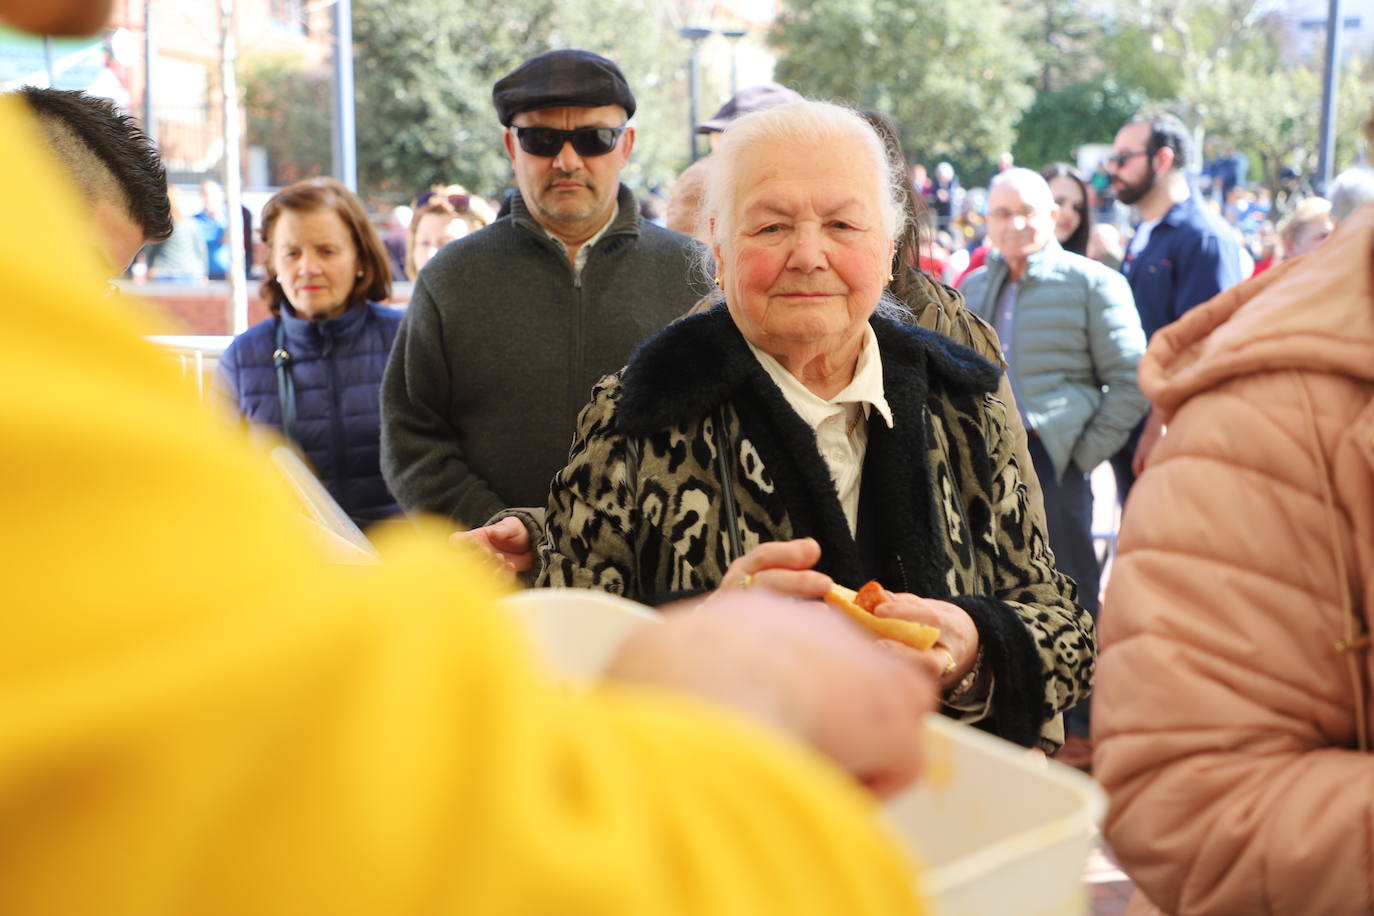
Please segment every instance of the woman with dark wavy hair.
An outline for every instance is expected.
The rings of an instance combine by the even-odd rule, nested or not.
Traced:
[[[1092,226],[1092,214],[1090,184],[1080,171],[1067,163],[1055,162],[1042,169],[1040,174],[1049,184],[1059,212],[1055,233],[1060,246],[1067,251],[1086,257]]]
[[[897,236],[887,290],[901,301],[909,311],[912,322],[921,327],[936,331],[974,350],[1005,371],[1007,367],[996,332],[989,324],[969,311],[960,292],[933,276],[923,268],[921,227],[931,227],[929,208],[910,180],[904,182],[905,220]],[[1008,418],[1013,447],[1027,492],[1028,507],[1043,528],[1044,516],[1042,491],[1029,454],[1026,434],[1006,371],[999,380],[998,397],[1011,407]],[[883,142],[890,169],[906,174],[906,158],[894,122],[884,113],[872,109],[857,112],[876,131]]]

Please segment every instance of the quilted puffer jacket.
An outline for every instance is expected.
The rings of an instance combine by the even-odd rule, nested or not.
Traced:
[[[1374,757],[1369,753],[1374,714],[1368,613],[1374,601],[1374,205],[1366,205],[1317,250],[1223,293],[1156,334],[1140,367],[1140,385],[1169,425],[1126,505],[1118,555],[1100,621],[1101,655],[1093,713],[1097,749],[1093,771],[1111,796],[1104,834],[1121,862],[1153,907],[1175,914],[1374,913]]]
[[[1068,252],[1053,241],[1030,258],[1019,284],[1011,341],[1002,341],[1009,355],[1010,371],[1018,402],[1060,476],[1072,467],[1087,474],[1121,447],[1148,406],[1137,385],[1137,365],[1145,347],[1145,338],[1126,278],[1096,261]],[[967,308],[985,321],[993,322],[997,304],[1010,271],[1006,261],[994,251],[984,266],[969,276],[962,286]]]
[[[401,321],[400,311],[368,302],[327,321],[304,320],[284,304],[281,314],[296,400],[298,446],[332,496],[356,524],[363,527],[401,512],[383,478],[379,466],[380,413],[379,392],[382,376]],[[282,431],[281,406],[274,358],[276,318],[257,324],[236,339],[226,350],[218,364],[217,383],[221,393],[248,421]]]

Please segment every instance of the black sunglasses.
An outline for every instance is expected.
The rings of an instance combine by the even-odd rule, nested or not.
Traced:
[[[1106,156],[1104,162],[1118,170],[1122,168],[1130,160],[1138,156],[1146,156],[1150,155],[1149,150],[1139,150],[1130,152]]]
[[[526,153],[541,157],[554,157],[560,153],[565,143],[571,143],[574,150],[579,156],[591,157],[604,155],[614,150],[625,127],[588,127],[571,130],[562,130],[544,127],[513,127],[520,146]]]

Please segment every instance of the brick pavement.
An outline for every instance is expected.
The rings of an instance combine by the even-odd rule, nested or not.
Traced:
[[[1089,905],[1092,916],[1122,916],[1134,891],[1134,885],[1120,869],[1111,852],[1100,840],[1090,855],[1084,869],[1084,881],[1088,888]],[[1110,574],[1110,555],[1119,521],[1119,512],[1116,507],[1114,478],[1109,465],[1105,463],[1096,468],[1091,477],[1094,500],[1094,533],[1111,533],[1113,540],[1100,543],[1100,552],[1106,560],[1101,583],[1104,591]]]
[[[1088,889],[1089,911],[1092,916],[1123,916],[1134,890],[1133,884],[1120,869],[1106,844],[1099,841],[1090,854],[1084,870],[1084,881]]]

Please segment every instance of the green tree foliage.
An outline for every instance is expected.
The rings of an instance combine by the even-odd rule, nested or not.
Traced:
[[[1260,174],[1251,177],[1276,189],[1280,169],[1290,167],[1306,175],[1315,172],[1319,141],[1322,90],[1320,75],[1307,65],[1264,70],[1240,67],[1229,61],[1217,67],[1209,85],[1196,95],[1204,128],[1224,144],[1247,153],[1260,167]],[[1354,164],[1361,138],[1360,124],[1369,112],[1370,101],[1367,89],[1374,77],[1374,60],[1367,58],[1350,60],[1339,76],[1334,174]]]
[[[1025,51],[1032,54],[1037,62],[1036,91],[1042,93],[1055,91],[1075,83],[1096,79],[1103,75],[1103,68],[1097,54],[1106,34],[1105,24],[1095,10],[1088,9],[1085,0],[1005,0],[1012,14],[1012,22],[1018,24]]]
[[[1053,161],[1073,162],[1075,149],[1085,143],[1111,143],[1117,128],[1149,101],[1147,94],[1138,88],[1121,88],[1111,77],[1095,82],[1080,82],[1060,89],[1039,93],[1017,125],[1017,141],[1013,149],[1017,163],[1037,169]]]
[[[1219,67],[1272,69],[1276,59],[1276,39],[1282,23],[1272,0],[1117,0],[1114,7],[1115,36],[1110,49],[1119,55],[1117,66],[1128,71],[1123,82],[1144,88],[1156,99],[1175,98],[1179,115],[1194,125],[1201,120],[1201,94],[1207,91]]]
[[[1177,99],[1183,83],[1183,72],[1175,61],[1155,52],[1152,46],[1156,43],[1155,34],[1146,28],[1118,21],[1101,36],[1095,57],[1104,65],[1107,74],[1121,86],[1139,90],[1150,100]]]
[[[1028,51],[1039,63],[1034,103],[1020,117],[1013,153],[1019,163],[1036,169],[1052,161],[1073,161],[1076,148],[1087,143],[1110,143],[1116,130],[1131,115],[1153,101],[1176,98],[1181,80],[1178,65],[1153,51],[1154,34],[1141,27],[1139,10],[1128,16],[1115,15],[1111,6],[1092,0],[1008,0]]]
[[[966,180],[983,171],[999,153],[1012,147],[1015,123],[1032,99],[1031,82],[1037,63],[1025,54],[1004,8],[956,0],[913,3],[908,0],[788,0],[770,39],[780,51],[774,78],[808,96],[831,99],[886,112],[897,123],[906,152],[915,161],[951,160]]]
[[[1102,6],[1108,17],[1096,58],[1118,85],[1144,94],[1151,106],[1173,111],[1197,132],[1214,154],[1240,151],[1253,164],[1249,179],[1275,186],[1279,170],[1287,165],[1309,174],[1315,165],[1320,120],[1322,51],[1320,42],[1307,60],[1294,60],[1287,46],[1286,27],[1272,0],[1119,0]],[[1368,92],[1374,70],[1369,59],[1352,61],[1341,74],[1335,164],[1338,171],[1353,160],[1359,135],[1358,124],[1369,108]],[[1028,113],[1021,125],[1026,156],[1033,156],[1042,128],[1035,113]],[[1037,108],[1049,106],[1049,100],[1037,100]]]
[[[634,119],[638,135],[626,181],[633,185],[670,180],[686,158],[685,126],[670,133],[666,125],[686,124],[686,107],[674,75],[686,61],[686,50],[667,22],[662,6],[649,0],[602,0],[593,6],[574,0],[506,0],[494,5],[486,0],[354,0],[355,69],[360,183],[366,192],[398,200],[434,183],[459,183],[476,192],[494,196],[513,181],[490,96],[493,83],[525,59],[554,48],[579,47],[605,55],[619,63],[636,95],[639,110]]]
[[[545,43],[548,32],[535,24],[547,21],[552,12],[552,0],[525,0],[493,7],[468,0],[360,0],[354,4],[355,77],[357,102],[358,158],[360,184],[370,192],[407,196],[433,184],[460,183],[478,192],[495,193],[506,183],[509,172],[489,94],[493,82],[528,56],[522,49]],[[528,16],[511,15],[518,4]]]
[[[1119,81],[1138,87],[1179,115],[1209,141],[1214,153],[1241,151],[1256,167],[1249,179],[1275,186],[1279,170],[1287,165],[1309,174],[1315,165],[1320,120],[1322,52],[1320,42],[1308,60],[1294,62],[1285,46],[1284,23],[1269,0],[1119,0],[1114,7],[1114,28],[1104,43],[1103,60],[1109,60]],[[1371,67],[1369,59],[1349,63],[1339,79],[1336,169],[1353,161],[1359,121],[1367,109]]]
[[[299,56],[250,55],[240,58],[238,76],[242,90],[248,143],[267,150],[270,182],[280,186],[305,177],[327,173],[331,163],[329,74],[318,68],[312,68]]]

